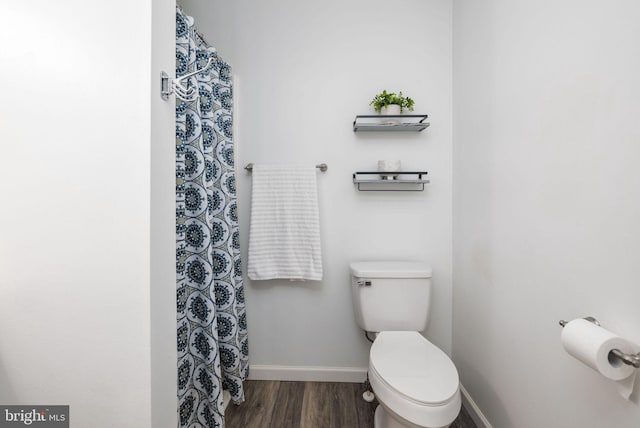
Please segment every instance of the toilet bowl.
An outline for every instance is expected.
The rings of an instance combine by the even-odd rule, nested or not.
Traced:
[[[371,348],[369,367],[369,380],[380,405],[376,411],[375,420],[375,428],[446,428],[456,419],[461,407],[458,373],[453,363],[444,352],[431,343],[418,332],[402,331],[386,331],[378,334]]]
[[[453,363],[445,353],[418,332],[426,329],[430,305],[430,297],[432,270],[426,263],[406,261],[368,261],[350,263],[352,299],[356,323],[367,332],[377,333],[369,355],[369,380],[379,403],[374,420],[375,428],[446,428],[456,419],[461,407],[458,373]]]

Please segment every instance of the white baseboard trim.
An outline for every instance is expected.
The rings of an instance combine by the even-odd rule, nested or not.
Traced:
[[[250,365],[249,380],[270,380],[295,381],[343,382],[358,383],[365,381],[367,373],[367,368],[353,367],[330,367],[308,366],[289,366],[267,365]]]
[[[492,428],[492,426],[482,412],[461,383],[460,387],[462,395],[462,399],[463,405],[467,410],[469,414],[478,428]]]

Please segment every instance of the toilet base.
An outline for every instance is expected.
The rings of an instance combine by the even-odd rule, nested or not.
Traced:
[[[425,427],[417,425],[405,420],[389,410],[384,408],[383,406],[379,404],[376,409],[375,413],[374,424],[374,428],[448,428],[450,425],[439,427]]]

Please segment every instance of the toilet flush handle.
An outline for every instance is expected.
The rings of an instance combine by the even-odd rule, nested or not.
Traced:
[[[372,284],[373,283],[369,280],[357,280],[357,285],[362,286],[371,286]]]

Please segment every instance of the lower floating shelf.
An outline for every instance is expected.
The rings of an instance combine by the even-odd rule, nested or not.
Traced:
[[[367,171],[365,172],[357,172],[353,173],[353,183],[356,184],[359,191],[424,191],[425,184],[431,182],[422,176],[427,175],[427,171],[393,171],[389,172],[373,171]],[[361,176],[373,176],[373,178],[365,178]],[[402,178],[407,176],[410,178]]]

